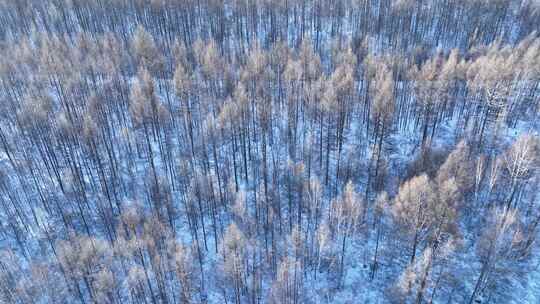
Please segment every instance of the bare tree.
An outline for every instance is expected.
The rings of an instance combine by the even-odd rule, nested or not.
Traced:
[[[473,303],[481,293],[495,287],[499,280],[510,274],[513,268],[508,263],[520,256],[516,254],[523,241],[517,211],[513,209],[509,210],[505,209],[494,209],[490,218],[477,244],[477,253],[481,266],[479,274],[476,280],[474,289],[470,298],[469,303]]]
[[[348,182],[343,191],[340,197],[336,199],[332,202],[330,216],[330,227],[333,231],[334,236],[338,244],[341,240],[341,248],[339,256],[339,262],[338,287],[340,287],[344,278],[345,272],[345,258],[347,239],[353,235],[357,231],[361,217],[364,212],[365,205],[361,197],[355,190],[352,183]]]
[[[540,142],[537,136],[530,134],[523,134],[517,139],[504,155],[503,157],[505,165],[510,181],[510,189],[508,198],[506,200],[506,209],[509,210],[513,205],[515,199],[516,193],[520,191],[522,184],[534,174],[540,160],[538,156],[540,152]]]

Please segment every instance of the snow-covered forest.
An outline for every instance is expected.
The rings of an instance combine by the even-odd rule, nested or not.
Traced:
[[[540,188],[540,1],[531,0],[1,0],[0,11],[0,303],[146,303],[300,304],[305,303],[466,303],[540,303]]]

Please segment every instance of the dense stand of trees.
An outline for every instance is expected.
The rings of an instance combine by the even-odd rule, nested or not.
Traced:
[[[540,55],[540,7],[536,1],[387,0],[239,1],[122,0],[0,1],[0,303],[301,303],[364,302],[373,297],[385,303],[500,303],[528,301],[517,286],[527,286],[527,275],[534,270],[540,219],[539,183]]]

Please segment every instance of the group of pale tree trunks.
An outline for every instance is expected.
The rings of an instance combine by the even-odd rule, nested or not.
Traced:
[[[164,0],[0,1],[0,303],[328,303],[343,301],[350,290],[356,298],[368,293],[385,303],[488,303],[527,302],[516,289],[534,269],[539,222],[540,107],[538,87],[540,79],[540,8],[535,1],[387,0],[280,0],[272,1]]]

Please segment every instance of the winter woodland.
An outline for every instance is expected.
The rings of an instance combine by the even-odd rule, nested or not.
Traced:
[[[152,304],[199,303],[264,304],[340,303],[412,303],[417,304],[540,303],[540,173],[540,2],[531,0],[1,0],[0,5],[0,303],[129,303]]]

